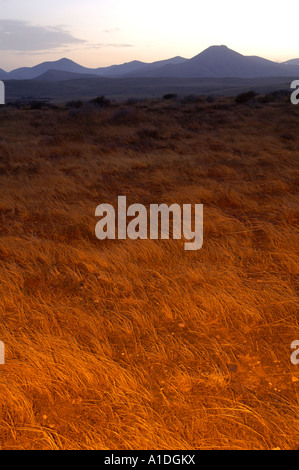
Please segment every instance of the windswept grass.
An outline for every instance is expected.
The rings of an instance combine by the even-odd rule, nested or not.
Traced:
[[[208,103],[205,99],[140,101],[100,109],[89,104],[70,109],[0,110],[0,338],[6,346],[6,364],[0,367],[0,447],[5,449],[294,449],[298,447],[298,415],[299,367],[290,363],[290,343],[299,337],[298,314],[298,205],[299,109],[284,100],[262,104],[257,97],[252,103],[238,104],[228,97]],[[118,195],[126,195],[129,203],[204,203],[204,247],[196,252],[184,252],[183,241],[98,241],[94,235],[96,205],[106,202],[116,205]]]

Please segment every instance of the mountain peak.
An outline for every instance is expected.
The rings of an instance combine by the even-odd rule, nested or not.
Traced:
[[[203,51],[201,52],[210,51],[228,51],[232,50],[230,49],[225,45],[213,45],[209,47]]]
[[[220,49],[218,48],[225,49],[230,49],[225,45],[213,45],[211,46],[207,49],[211,49],[215,48]]]
[[[59,60],[53,62],[62,63],[73,63],[75,62],[69,59],[64,57],[64,58],[59,59]]]
[[[209,47],[208,48],[201,52],[201,54],[206,53],[225,53],[230,52],[228,53],[233,53],[237,54],[237,52],[229,48],[225,45],[213,45]]]
[[[192,61],[196,61],[200,58],[211,61],[226,60],[229,58],[237,57],[241,57],[241,54],[240,54],[233,50],[228,48],[226,45],[212,45],[206,49],[201,52],[190,60]]]

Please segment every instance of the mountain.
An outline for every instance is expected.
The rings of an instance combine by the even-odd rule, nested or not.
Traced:
[[[99,78],[99,76],[95,74],[81,73],[77,73],[60,70],[51,69],[49,70],[35,78],[38,80],[43,81],[63,81],[75,79],[92,78]]]
[[[181,64],[189,60],[179,56],[177,56],[170,59],[158,61],[151,63],[141,63],[140,67],[136,69],[130,73],[127,73],[126,76],[141,76],[145,73],[151,72],[156,70],[166,65],[175,64]]]
[[[196,78],[205,77],[218,78],[223,77],[246,78],[299,75],[299,66],[280,64],[263,58],[254,56],[245,56],[228,48],[227,46],[222,45],[220,46],[212,46],[190,59],[178,64],[168,64],[153,70],[142,70],[131,73],[126,76],[135,77],[139,76],[148,77],[165,77],[188,78]]]
[[[94,69],[89,69],[82,66],[66,58],[59,59],[61,60],[50,62],[44,62],[33,67],[25,67],[16,69],[8,73],[7,79],[15,79],[19,80],[28,79],[32,79],[37,77],[43,74],[49,70],[57,70],[75,73],[88,73],[92,74],[96,73]]]
[[[137,70],[144,65],[146,65],[146,63],[139,61],[135,60],[130,62],[118,65],[114,65],[106,67],[97,68],[96,70],[99,75],[106,77],[119,77],[134,71]]]
[[[35,79],[55,81],[98,76],[105,78],[226,78],[252,78],[275,77],[299,77],[299,58],[280,63],[275,62],[256,56],[245,56],[221,44],[220,46],[211,46],[189,60],[178,56],[165,60],[148,63],[135,60],[127,63],[107,67],[91,68],[84,67],[71,60],[64,58],[57,61],[44,62],[33,67],[27,67],[19,68],[8,73],[0,68],[0,79],[8,80],[12,79],[21,80]]]
[[[0,80],[2,80],[6,79],[8,74],[2,69],[0,69]]]
[[[155,62],[151,64],[135,60],[127,63],[105,67],[93,68],[87,68],[78,64],[75,62],[66,58],[63,58],[57,61],[52,61],[44,62],[33,67],[27,67],[19,68],[7,73],[3,70],[3,76],[6,80],[11,79],[23,80],[26,79],[35,79],[41,77],[45,80],[44,74],[51,70],[66,72],[74,74],[86,74],[112,78],[121,77],[138,70],[147,69],[154,69],[167,64],[178,63],[187,59],[176,57],[171,59]],[[52,72],[48,79],[53,80],[55,76]],[[59,75],[57,75],[57,79],[61,79]],[[80,79],[84,77],[76,77]],[[0,78],[1,76],[1,69],[0,71]]]
[[[290,60],[283,62],[282,63],[282,64],[289,65],[299,65],[299,58],[294,59]]]
[[[109,67],[96,69],[102,76],[114,78],[124,76],[131,74],[140,74],[144,71],[150,70],[154,70],[164,65],[171,64],[176,64],[184,62],[184,61],[188,60],[178,56],[176,57],[151,63],[147,63],[139,61],[134,61],[127,63],[119,65],[114,65]]]

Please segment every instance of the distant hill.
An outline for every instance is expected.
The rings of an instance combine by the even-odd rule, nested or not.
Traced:
[[[176,57],[151,63],[147,63],[138,61],[134,61],[127,63],[119,65],[114,65],[109,67],[96,69],[99,74],[103,76],[113,78],[126,76],[131,74],[139,76],[145,71],[154,70],[162,66],[169,64],[176,64],[181,63],[188,60],[178,56]]]
[[[61,70],[50,69],[44,73],[35,78],[38,80],[47,81],[62,81],[75,79],[90,78],[98,78],[98,75],[94,74],[80,73],[69,72]]]
[[[135,60],[127,63],[105,67],[93,68],[87,68],[78,64],[75,62],[66,58],[55,61],[44,62],[33,67],[24,67],[16,69],[8,73],[0,69],[0,78],[1,76],[1,72],[6,80],[13,79],[19,80],[34,79],[41,77],[44,81],[44,74],[51,70],[66,72],[74,74],[81,74],[93,76],[99,76],[113,78],[122,77],[137,70],[153,70],[167,64],[176,64],[186,60],[180,57],[177,57],[152,63],[147,63]],[[51,75],[51,80],[55,79],[53,72]],[[60,80],[60,77],[57,73],[57,79]]]
[[[33,79],[45,73],[49,70],[56,70],[75,73],[86,73],[93,74],[95,73],[94,69],[89,69],[82,66],[68,59],[64,58],[57,61],[49,62],[44,62],[33,67],[25,67],[16,69],[8,73],[7,79],[15,79],[20,80],[29,79]]]
[[[16,69],[8,73],[0,68],[0,79],[11,80],[11,79],[20,80],[37,79],[55,81],[98,76],[108,78],[233,78],[286,77],[290,76],[299,77],[299,59],[294,59],[281,63],[274,62],[257,56],[245,56],[222,45],[219,46],[211,46],[189,60],[179,56],[164,60],[148,63],[136,60],[122,64],[107,67],[91,68],[84,67],[71,60],[64,58],[57,61],[44,62],[33,67],[24,67]]]
[[[101,67],[96,69],[97,73],[102,76],[107,77],[119,77],[139,69],[141,67],[147,63],[135,60],[130,62],[118,65],[114,65],[106,67]]]
[[[299,67],[299,58],[294,59],[290,60],[289,60],[282,63],[282,64],[291,65],[298,65]]]
[[[179,56],[170,59],[158,61],[151,63],[144,63],[138,68],[136,70],[126,74],[127,78],[129,76],[142,76],[146,73],[151,72],[149,73],[154,72],[160,68],[161,67],[172,64],[177,65],[177,64],[181,64],[189,60]]]
[[[245,56],[230,49],[226,46],[212,46],[190,59],[178,64],[168,64],[153,70],[137,70],[128,76],[159,77],[194,78],[206,77],[217,78],[223,77],[242,78],[266,77],[299,75],[299,66],[293,65],[280,64],[260,57],[252,56]]]
[[[2,69],[0,69],[0,80],[2,80],[6,79],[8,74]]]

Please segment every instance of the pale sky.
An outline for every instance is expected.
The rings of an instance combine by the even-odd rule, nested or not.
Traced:
[[[253,0],[249,2],[233,0],[181,0],[11,0],[0,0],[0,67],[7,71],[23,66],[32,66],[47,60],[56,60],[66,57],[88,67],[100,67],[137,60],[148,62],[165,59],[179,55],[189,59],[211,45],[224,45],[244,55],[258,55],[276,62],[299,57],[298,30],[298,2],[291,0],[283,3],[273,0]]]

